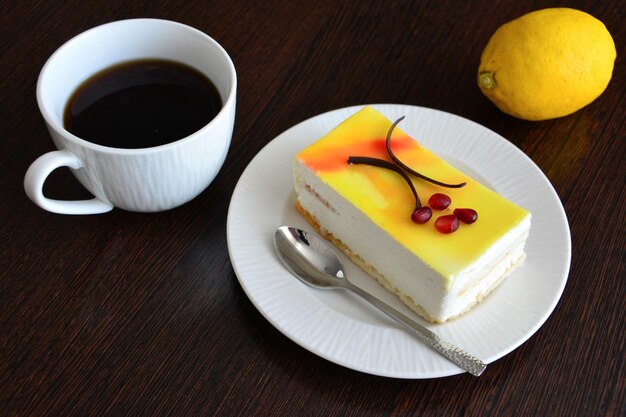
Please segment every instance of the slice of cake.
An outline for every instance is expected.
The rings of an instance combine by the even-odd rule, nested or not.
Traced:
[[[320,234],[331,241],[365,271],[376,279],[414,311],[431,322],[442,322],[461,315],[479,302],[500,283],[507,274],[525,258],[524,245],[529,232],[531,216],[529,212],[492,191],[450,165],[396,127],[391,132],[389,144],[393,154],[400,162],[426,176],[447,184],[467,183],[459,189],[439,186],[410,174],[406,179],[386,165],[398,166],[391,158],[386,147],[386,138],[392,125],[391,121],[371,107],[365,107],[294,157],[294,176],[298,210]],[[412,182],[423,208],[428,206],[432,194],[446,194],[452,203],[443,210],[432,209],[432,218],[422,224],[417,224],[411,214],[420,207],[405,179]],[[384,160],[381,166],[347,163],[351,155]],[[468,222],[467,213],[477,212],[478,219],[470,224],[460,222],[458,229],[446,229],[457,217]],[[470,209],[453,216],[454,209]],[[444,228],[436,220],[444,216]],[[431,205],[437,206],[438,202],[431,200]]]

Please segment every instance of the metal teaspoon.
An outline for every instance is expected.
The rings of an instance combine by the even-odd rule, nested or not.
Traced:
[[[342,263],[334,251],[320,238],[303,230],[288,226],[282,226],[276,231],[274,240],[278,256],[289,271],[304,283],[316,288],[329,289],[345,289],[353,291],[393,319],[404,326],[420,340],[451,361],[474,376],[478,376],[486,369],[486,364],[474,356],[454,345],[444,340],[434,333],[397,310],[353,284],[348,280],[344,273]]]

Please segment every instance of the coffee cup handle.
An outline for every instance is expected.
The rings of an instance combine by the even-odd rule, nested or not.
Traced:
[[[49,152],[39,157],[31,164],[26,173],[24,180],[24,189],[29,198],[36,204],[42,208],[53,213],[74,215],[97,214],[110,211],[114,206],[97,198],[89,200],[59,200],[47,198],[43,194],[43,186],[46,179],[50,174],[54,170],[61,167],[68,167],[74,169],[78,169],[82,167],[82,161],[74,154],[67,150],[59,150]]]

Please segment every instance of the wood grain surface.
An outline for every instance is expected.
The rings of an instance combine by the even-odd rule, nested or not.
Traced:
[[[221,1],[0,1],[0,189],[3,197],[0,212],[0,416],[481,416],[626,416],[626,326],[625,183],[626,177],[624,68],[626,7],[619,0],[554,2],[456,1]],[[231,192],[247,164],[264,145],[289,127],[322,112],[363,103],[398,103],[431,107],[463,116],[496,131],[527,153],[550,179],[565,206],[572,234],[572,266],[565,291],[553,314],[530,340],[490,366],[479,379],[466,374],[433,380],[403,380],[366,375],[329,362],[292,343],[261,316],[239,286],[228,256],[225,226]],[[66,216],[47,213],[30,202],[23,191],[23,176],[34,158],[54,149],[35,101],[35,85],[44,62],[62,43],[86,29],[110,21],[136,17],[165,18],[194,26],[218,40],[232,56],[239,78],[237,118],[232,145],[225,164],[215,181],[199,197],[177,209],[151,215],[117,210],[98,216]],[[478,90],[475,78],[481,52],[496,27],[526,12],[554,5],[566,5],[588,11],[606,24],[619,50],[613,79],[599,99],[571,116],[545,122],[527,122],[502,114]],[[88,196],[67,169],[59,169],[46,181],[45,194],[55,198],[84,198]]]

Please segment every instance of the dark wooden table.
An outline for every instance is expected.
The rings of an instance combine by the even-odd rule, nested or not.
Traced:
[[[626,356],[625,183],[626,179],[624,65],[626,39],[624,5],[615,0],[593,2],[571,1],[568,6],[588,11],[606,24],[617,43],[618,58],[612,82],[598,100],[572,116],[545,122],[525,122],[503,114],[481,95],[474,77],[483,47],[496,27],[524,13],[555,4],[551,2],[436,1],[342,2],[331,0],[309,2],[173,1],[1,1],[0,12],[0,182],[3,200],[0,209],[0,416],[102,416],[291,415],[626,416]],[[563,296],[547,322],[522,346],[491,365],[479,380],[466,374],[433,380],[401,380],[363,374],[326,361],[296,345],[269,324],[246,297],[232,269],[226,245],[226,220],[231,193],[247,164],[265,144],[292,125],[328,110],[364,103],[403,103],[440,109],[469,118],[503,135],[530,156],[550,179],[563,202],[570,223],[573,247],[571,271]],[[65,41],[88,28],[110,21],[133,17],[156,17],[184,22],[212,35],[230,52],[239,74],[239,98],[233,142],[225,165],[211,186],[191,203],[165,213],[143,214],[115,210],[105,215],[72,217],[47,213],[29,201],[22,189],[23,174],[36,156],[54,149],[34,100],[37,75],[48,56]],[[67,170],[60,169],[46,182],[46,194],[56,198],[84,198],[88,195]]]

